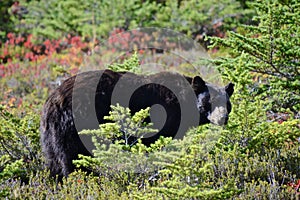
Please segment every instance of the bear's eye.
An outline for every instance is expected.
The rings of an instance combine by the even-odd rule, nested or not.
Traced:
[[[213,102],[215,101],[215,98],[209,98],[211,99],[208,101]]]

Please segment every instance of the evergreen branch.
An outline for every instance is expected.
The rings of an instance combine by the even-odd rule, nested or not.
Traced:
[[[280,71],[275,65],[273,62],[273,55],[271,55],[272,53],[270,55],[271,58],[268,60],[266,60],[261,57],[253,52],[249,51],[246,51],[248,54],[254,57],[260,61],[265,63],[269,65],[273,68],[275,72],[271,71],[264,70],[260,69],[251,69],[251,71],[260,73],[265,74],[266,74],[278,77],[284,77],[288,79],[289,80],[293,80],[293,77]],[[280,67],[284,68],[285,67],[281,65]]]
[[[270,44],[269,61],[268,63],[275,71],[276,72],[282,76],[283,76],[288,79],[289,79],[291,78],[287,75],[283,73],[275,66],[273,62],[274,58],[273,59],[274,55],[274,44],[273,27],[272,14],[270,14],[270,23],[268,27],[269,37]]]
[[[257,69],[252,69],[249,71],[263,74],[265,74],[277,77],[282,78],[282,73],[276,73],[272,71],[263,70]],[[292,80],[294,79],[290,76],[283,74],[285,75],[284,77],[290,80]]]

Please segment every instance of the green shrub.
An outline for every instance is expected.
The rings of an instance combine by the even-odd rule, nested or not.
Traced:
[[[158,1],[122,0],[114,1],[105,0],[100,2],[91,0],[87,1],[81,0],[80,1],[70,0],[65,1],[53,0],[29,1],[27,4],[25,0],[20,3],[27,8],[28,12],[21,21],[16,16],[14,22],[18,25],[16,29],[22,32],[31,33],[37,36],[52,39],[65,38],[68,34],[73,35],[79,35],[93,41],[98,37],[100,38],[107,37],[109,33],[115,28],[121,28],[126,31],[130,29],[135,29],[139,27],[167,27],[177,31],[183,32],[202,41],[205,35],[211,35],[224,36],[224,29],[228,29],[232,30],[241,21],[247,21],[254,12],[248,9],[239,1],[231,0],[221,1],[177,1],[167,0],[162,2]]]
[[[155,159],[154,151],[160,151],[163,146],[170,142],[170,139],[164,139],[162,138],[155,143],[148,147],[142,144],[138,137],[148,133],[154,133],[158,131],[151,128],[152,124],[147,124],[142,121],[149,116],[149,108],[137,112],[132,116],[129,109],[118,106],[111,106],[112,110],[109,115],[104,118],[113,122],[109,123],[101,124],[99,129],[95,130],[84,130],[79,133],[92,135],[92,140],[95,146],[93,153],[95,157],[80,156],[81,160],[73,161],[76,165],[90,168],[95,172],[114,181],[118,181],[120,185],[126,185],[130,183],[134,183],[138,180],[140,182],[147,178],[156,168],[153,166],[147,166],[153,161],[150,159]]]
[[[119,191],[119,186],[115,183],[110,180],[103,178],[96,178],[90,175],[88,175],[82,172],[76,172],[70,175],[68,179],[64,179],[62,185],[61,183],[57,184],[49,178],[49,174],[42,171],[40,171],[35,174],[31,174],[29,180],[27,184],[23,184],[18,181],[13,180],[7,181],[0,185],[1,196],[10,199],[121,199],[128,199],[128,193]]]
[[[43,162],[40,154],[39,133],[38,129],[39,125],[39,117],[34,111],[29,108],[20,113],[15,109],[0,105],[0,122],[2,125],[0,129],[0,181],[4,182],[8,180],[15,180],[20,177],[23,182],[28,182],[28,177],[30,173],[35,172],[43,168],[42,164]]]
[[[22,32],[28,32],[29,28],[31,29],[30,33],[32,33],[36,36],[44,37],[52,39],[56,39],[67,36],[68,34],[75,35],[80,35],[92,39],[99,37],[107,36],[110,31],[117,27],[129,28],[129,26],[144,26],[151,23],[154,20],[153,13],[157,12],[159,5],[155,2],[148,1],[142,2],[138,0],[123,1],[111,1],[105,0],[100,2],[88,0],[90,1],[80,0],[81,1],[70,0],[64,1],[54,0],[49,1],[31,1],[23,5],[29,10],[29,11],[24,20],[21,22],[23,26],[19,26]]]
[[[11,22],[10,17],[8,13],[9,8],[13,5],[14,1],[12,0],[8,0],[10,1],[1,1],[0,4],[0,13],[2,17],[0,22],[2,25],[0,29],[0,41],[3,41],[5,38],[8,32],[9,32],[14,29],[12,21]]]
[[[141,73],[141,69],[138,56],[136,52],[129,57],[129,58],[124,60],[123,63],[114,63],[108,66],[108,69],[110,69],[114,71],[129,71],[135,73]]]

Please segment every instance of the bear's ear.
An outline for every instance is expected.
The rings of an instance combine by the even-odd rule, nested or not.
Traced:
[[[200,77],[199,76],[195,76],[192,81],[192,85],[193,89],[197,92],[195,93],[200,93],[205,91],[207,88],[205,81]]]
[[[234,90],[234,84],[233,83],[229,83],[229,84],[225,86],[225,90],[229,97],[233,94]]]

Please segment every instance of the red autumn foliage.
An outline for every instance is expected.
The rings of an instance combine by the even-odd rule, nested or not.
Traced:
[[[300,179],[299,179],[293,183],[291,182],[292,183],[288,183],[288,187],[289,186],[294,190],[295,190],[297,194],[300,194]]]

